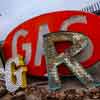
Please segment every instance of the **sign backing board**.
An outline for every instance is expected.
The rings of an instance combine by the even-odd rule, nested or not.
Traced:
[[[76,57],[79,61],[84,67],[85,68],[90,68],[91,66],[92,65],[100,59],[100,48],[99,44],[100,38],[99,40],[100,34],[100,28],[99,30],[100,22],[100,18],[97,16],[93,14],[79,11],[59,11],[61,12],[56,12],[44,14],[31,19],[26,21],[23,23],[19,25],[9,33],[9,34],[4,42],[4,52],[6,60],[19,54],[25,57],[25,61],[28,67],[28,72],[30,75],[37,76],[45,76],[47,72],[46,71],[46,67],[44,54],[43,49],[43,38],[42,36],[47,33],[53,32],[64,31],[69,31],[80,32],[84,34],[88,37],[90,42],[89,47]],[[65,41],[64,42],[56,43],[55,44],[57,52],[59,53],[61,52],[71,45],[71,44]],[[60,75],[61,75],[65,76],[70,74],[70,71],[62,64],[58,69]]]

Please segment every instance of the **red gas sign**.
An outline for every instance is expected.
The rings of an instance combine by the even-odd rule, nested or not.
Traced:
[[[77,11],[63,11],[61,12],[56,12],[42,15],[31,19],[23,23],[11,31],[7,37],[4,43],[4,51],[6,59],[8,59],[12,57],[16,57],[19,54],[24,56],[25,57],[25,61],[28,67],[28,73],[35,76],[45,76],[46,74],[46,67],[44,54],[43,45],[43,35],[50,32],[67,31],[81,32],[87,36],[89,40],[89,44],[87,48],[84,49],[81,53],[76,56],[76,58],[84,67],[85,68],[89,68],[93,64],[100,59],[100,48],[99,43],[100,31],[99,27],[100,25],[100,21],[99,17],[93,14]],[[66,40],[65,42],[63,42],[55,43],[55,46],[58,53],[62,52],[62,51],[70,45]],[[59,73],[64,76],[69,74],[69,71],[64,65],[60,65],[58,69]]]

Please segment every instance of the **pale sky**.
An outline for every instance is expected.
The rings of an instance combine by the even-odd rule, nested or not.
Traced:
[[[42,14],[49,12],[57,11],[68,10],[79,10],[84,7],[92,3],[94,3],[94,1],[100,1],[98,0],[0,0],[0,14],[3,16],[0,16],[0,40],[4,40],[9,32],[14,28],[23,22],[31,18],[39,15]]]

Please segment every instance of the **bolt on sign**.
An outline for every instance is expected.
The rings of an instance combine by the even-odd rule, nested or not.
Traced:
[[[25,57],[25,63],[27,64],[28,68],[28,73],[34,76],[43,76],[47,75],[45,57],[44,58],[43,41],[43,36],[44,34],[52,32],[65,31],[79,32],[84,34],[84,35],[88,37],[89,41],[89,45],[75,57],[81,63],[84,68],[91,68],[91,65],[97,62],[100,58],[100,48],[99,44],[100,30],[99,28],[100,24],[100,18],[97,16],[93,14],[84,12],[76,11],[61,11],[59,12],[55,12],[42,15],[38,16],[27,21],[18,26],[10,32],[6,39],[4,43],[4,48],[5,58],[8,59],[14,57],[19,54]],[[60,53],[66,49],[64,48],[70,48],[68,47],[72,45],[70,42],[64,41],[62,41],[58,43],[55,43],[55,47],[58,53]],[[69,75],[70,73],[70,72],[67,67],[62,64],[62,65],[59,66],[58,71],[60,75]]]

